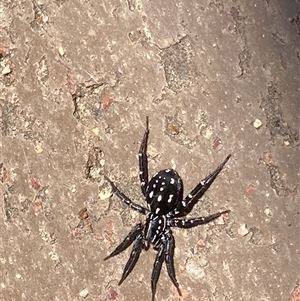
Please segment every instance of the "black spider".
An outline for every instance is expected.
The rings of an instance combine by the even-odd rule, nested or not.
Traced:
[[[231,155],[229,155],[219,167],[204,179],[183,199],[183,183],[180,177],[176,171],[172,169],[161,170],[157,173],[148,182],[148,167],[146,150],[149,132],[147,116],[146,123],[146,128],[142,142],[139,151],[139,176],[141,184],[141,188],[144,198],[148,205],[148,209],[133,202],[119,190],[109,178],[105,177],[110,183],[114,192],[126,205],[142,214],[146,215],[146,220],[136,225],[129,233],[120,245],[108,256],[103,260],[106,260],[121,253],[133,243],[133,247],[130,257],[125,266],[119,285],[123,282],[133,269],[138,260],[142,250],[148,251],[151,243],[157,252],[153,268],[151,279],[152,301],[155,299],[156,287],[162,266],[163,262],[165,262],[170,279],[177,289],[180,296],[182,295],[175,275],[174,260],[174,255],[175,241],[170,227],[190,228],[207,223],[219,217],[223,214],[230,212],[230,209],[207,216],[189,219],[182,218],[192,211],[194,206],[214,181],[229,159]]]

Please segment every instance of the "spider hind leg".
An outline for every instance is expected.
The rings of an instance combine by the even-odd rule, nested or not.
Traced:
[[[176,288],[180,297],[182,295],[175,273],[174,261],[174,257],[175,241],[173,236],[171,230],[166,232],[166,234],[161,238],[161,242],[160,246],[156,249],[158,253],[155,259],[151,279],[152,301],[154,301],[156,292],[156,288],[157,284],[160,274],[163,262],[165,261],[167,269],[168,274],[172,282]]]
[[[175,240],[171,232],[169,232],[165,243],[166,245],[165,250],[166,248],[165,255],[165,261],[167,269],[168,274],[172,282],[176,288],[178,292],[179,296],[182,296],[181,290],[180,290],[178,281],[177,281],[175,272],[174,261],[174,254],[175,244]]]
[[[165,250],[164,244],[161,244],[158,249],[158,252],[156,256],[155,260],[151,277],[151,283],[152,297],[152,301],[156,300],[155,299],[156,289],[157,284],[160,274],[162,266],[164,259],[164,248]]]
[[[136,239],[134,243],[133,248],[131,252],[130,257],[126,264],[121,278],[118,284],[119,285],[121,285],[134,268],[138,260],[144,244],[144,240],[142,234],[140,234]]]
[[[104,258],[104,260],[108,260],[110,258],[115,256],[119,254],[129,247],[131,245],[138,235],[140,235],[143,228],[142,223],[138,224],[129,232],[129,233],[125,238],[116,248],[111,254]]]

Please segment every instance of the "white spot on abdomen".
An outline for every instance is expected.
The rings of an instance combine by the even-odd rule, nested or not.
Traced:
[[[173,195],[171,195],[173,194],[169,195],[169,197],[167,201],[169,203],[173,202],[172,201]]]

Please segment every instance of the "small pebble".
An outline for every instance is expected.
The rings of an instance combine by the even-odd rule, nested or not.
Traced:
[[[261,127],[262,123],[262,121],[260,119],[256,118],[253,123],[253,126],[257,129],[259,129]]]
[[[173,135],[178,135],[180,132],[178,124],[177,124],[170,122],[167,127],[168,131]]]
[[[243,226],[242,224],[238,230],[238,234],[242,236],[246,236],[249,232],[249,230],[247,228],[246,224],[243,224]]]
[[[100,128],[96,127],[92,129],[92,131],[97,137],[99,134],[99,129]]]
[[[272,214],[270,208],[265,208],[264,212],[267,216],[271,216]]]
[[[83,289],[81,292],[80,290],[79,296],[83,298],[86,298],[88,296],[89,292],[87,288]]]
[[[98,195],[100,200],[104,200],[109,198],[110,196],[111,198],[112,193],[112,189],[111,185],[106,185],[104,184],[100,189]]]
[[[264,152],[263,157],[263,161],[268,164],[269,163],[271,162],[272,158],[272,153],[268,151],[269,152]]]
[[[223,261],[223,270],[228,271],[230,270],[229,265],[228,263]]]
[[[58,51],[60,55],[60,56],[64,56],[65,52],[62,46],[59,46]]]
[[[43,152],[43,149],[41,145],[39,144],[37,144],[34,148],[37,154],[39,154]]]
[[[60,260],[59,259],[59,257],[55,252],[51,252],[49,253],[51,260],[56,261]]]
[[[73,184],[71,187],[71,192],[74,193],[77,191],[76,184]]]
[[[7,75],[7,74],[11,73],[11,70],[9,65],[7,65],[3,68],[2,73],[3,75]]]
[[[211,138],[213,134],[213,130],[212,126],[208,125],[207,125],[201,129],[200,133],[204,138],[209,139]]]
[[[116,289],[117,288],[111,287],[110,286],[108,293],[108,299],[111,300],[116,300],[118,295],[118,293]]]

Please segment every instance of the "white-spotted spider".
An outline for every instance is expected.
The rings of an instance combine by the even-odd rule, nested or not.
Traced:
[[[157,252],[153,268],[151,279],[152,301],[155,299],[156,287],[162,266],[163,262],[165,262],[170,279],[177,289],[180,296],[182,295],[175,275],[174,260],[174,255],[175,241],[170,227],[190,228],[207,223],[219,217],[223,214],[229,213],[230,209],[207,216],[189,219],[182,218],[190,213],[194,206],[207,190],[214,181],[229,159],[231,155],[229,155],[219,167],[204,179],[183,199],[183,183],[180,177],[176,171],[172,169],[168,169],[162,170],[157,173],[148,181],[147,143],[149,132],[147,116],[146,123],[146,128],[142,142],[139,151],[139,176],[141,184],[141,189],[148,208],[139,205],[133,202],[119,190],[109,178],[105,177],[111,185],[115,194],[127,205],[131,208],[146,216],[146,220],[144,222],[137,224],[111,254],[103,260],[106,260],[121,253],[133,243],[133,247],[130,257],[125,266],[119,285],[123,282],[133,269],[138,260],[142,250],[148,251],[151,243]]]

